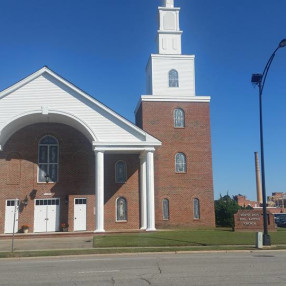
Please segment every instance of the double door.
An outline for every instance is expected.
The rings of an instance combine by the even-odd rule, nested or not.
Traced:
[[[34,220],[34,232],[54,232],[59,231],[60,225],[59,217],[60,213],[60,200],[58,199],[37,199],[36,201],[35,199]]]

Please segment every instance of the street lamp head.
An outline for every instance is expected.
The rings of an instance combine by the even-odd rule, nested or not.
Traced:
[[[253,74],[251,80],[252,84],[255,85],[259,85],[257,84],[261,83],[263,75],[261,74]]]
[[[286,46],[286,39],[283,39],[279,44],[279,48],[282,48]]]

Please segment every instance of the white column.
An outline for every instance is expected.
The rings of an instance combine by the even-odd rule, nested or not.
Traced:
[[[95,151],[95,185],[96,191],[95,189],[96,199],[96,218],[95,216],[96,224],[95,228],[96,226],[95,232],[105,232],[104,227],[104,153],[101,151]]]
[[[144,153],[143,152],[140,156],[140,190],[141,210],[141,228],[142,230],[146,230],[147,226],[147,205],[146,182],[146,154]]]
[[[156,230],[155,225],[155,203],[154,182],[154,155],[153,151],[148,151],[147,154],[146,168],[147,172],[146,176],[147,188],[147,227],[146,231],[154,231]]]

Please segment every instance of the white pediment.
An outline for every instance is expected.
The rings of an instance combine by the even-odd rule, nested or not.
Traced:
[[[3,146],[12,134],[23,127],[34,123],[43,122],[55,122],[67,124],[79,130],[95,145],[110,145],[115,146],[132,145],[156,146],[161,145],[159,141],[136,126],[92,97],[87,94],[46,67],[40,70],[0,93],[0,146]]]

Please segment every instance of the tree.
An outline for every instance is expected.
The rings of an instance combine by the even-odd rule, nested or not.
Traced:
[[[215,211],[216,225],[226,227],[233,227],[234,225],[234,218],[233,216],[240,208],[237,202],[227,194],[228,195],[223,196],[222,198],[221,194],[219,199],[215,201]]]

